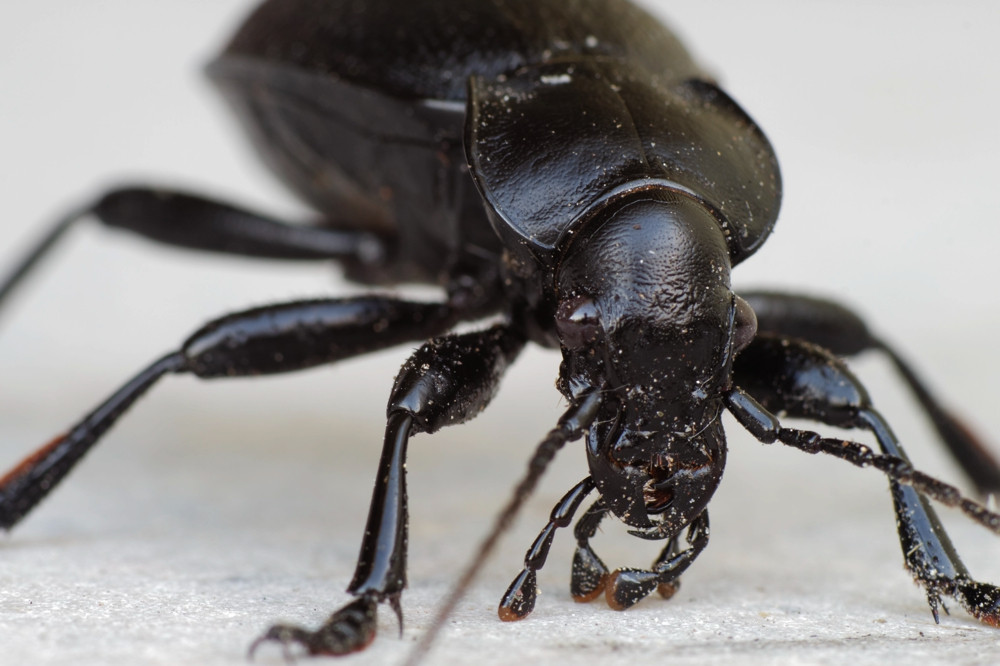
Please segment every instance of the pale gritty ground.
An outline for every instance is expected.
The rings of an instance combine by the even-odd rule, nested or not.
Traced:
[[[406,349],[292,377],[206,384],[171,377],[153,391],[41,508],[0,543],[0,665],[179,664],[243,665],[248,644],[274,620],[315,624],[343,602],[357,553],[380,443],[385,396]],[[870,3],[657,3],[728,90],[758,119],[777,148],[785,179],[786,202],[774,237],[734,275],[738,285],[787,287],[843,297],[863,311],[1000,450],[995,339],[1000,319],[995,264],[1000,212],[995,193],[1000,135],[996,127],[999,12],[991,2],[874,6]],[[755,443],[730,422],[730,463],[712,508],[712,540],[671,602],[651,599],[624,613],[572,602],[567,591],[573,537],[561,533],[540,579],[543,591],[534,614],[523,623],[500,624],[494,608],[553,503],[586,473],[579,445],[570,445],[448,624],[427,663],[436,664],[946,664],[997,664],[1000,632],[979,625],[958,608],[935,625],[921,593],[902,569],[886,485],[876,472]],[[299,210],[256,168],[196,71],[248,5],[241,2],[4,2],[0,8],[0,267],[47,221],[103,183],[137,177],[202,189],[280,212]],[[86,228],[73,233],[47,268],[0,317],[0,468],[8,466],[70,424],[127,376],[176,344],[198,325],[221,312],[286,299],[345,292],[323,268],[192,257]],[[513,486],[532,448],[564,407],[553,388],[558,356],[533,351],[519,361],[493,406],[475,423],[413,440],[409,467],[412,513],[410,579],[402,640],[390,613],[382,613],[378,641],[345,664],[398,664],[426,628],[435,608]],[[919,468],[961,482],[884,362],[864,358],[857,366]],[[1000,583],[1000,540],[948,510],[941,514],[974,575]],[[657,551],[608,521],[595,546],[609,566],[645,566]],[[279,649],[263,647],[256,663],[282,664]]]
[[[225,399],[224,424],[203,409],[223,388],[186,386],[154,399],[97,452],[25,525],[0,543],[1,664],[242,664],[248,643],[273,620],[313,624],[349,598],[342,592],[353,570],[379,437],[378,408],[358,409],[359,425],[342,412],[329,427],[293,409],[272,416],[262,425]],[[567,594],[572,535],[560,534],[540,582],[543,591],[534,614],[522,623],[503,624],[495,616],[496,601],[520,566],[522,554],[562,491],[583,475],[578,450],[569,450],[452,618],[427,663],[450,664],[568,663],[648,664],[669,657],[672,663],[885,663],[930,659],[932,663],[996,663],[1000,632],[979,625],[959,610],[936,626],[920,594],[902,570],[886,491],[877,474],[786,450],[767,448],[739,436],[734,442],[726,481],[712,505],[712,544],[684,578],[681,591],[668,603],[653,597],[625,613],[611,611],[601,601],[579,606]],[[545,419],[522,412],[516,394],[533,390],[524,372],[512,378],[513,389],[479,425],[413,441],[410,469],[412,514],[410,588],[404,600],[407,624],[401,641],[391,613],[381,613],[379,640],[351,664],[398,664],[424,629],[457,569],[462,567],[524,463],[533,436],[545,429]],[[974,573],[999,581],[998,539],[949,514],[953,534]],[[610,524],[596,544],[609,566],[643,566],[656,551]],[[262,647],[257,663],[281,664],[277,647]],[[24,443],[27,429],[3,429],[4,435]],[[333,390],[350,391],[350,381],[334,381]],[[188,414],[186,422],[170,422],[178,412]]]

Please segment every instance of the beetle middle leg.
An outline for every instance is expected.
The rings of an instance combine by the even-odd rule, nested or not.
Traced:
[[[942,441],[981,494],[1000,493],[1000,464],[973,432],[943,406],[912,368],[892,346],[872,334],[859,316],[842,305],[828,300],[795,294],[764,292],[752,292],[743,295],[757,315],[758,331],[806,340],[841,356],[852,356],[867,350],[877,350],[887,355],[907,384],[934,427]]]
[[[352,298],[301,301],[256,308],[224,316],[206,325],[189,337],[178,350],[159,359],[137,375],[65,433],[31,454],[0,479],[0,528],[11,528],[48,494],[131,405],[160,378],[169,373],[189,373],[202,378],[249,376],[293,371],[339,360],[443,333],[462,318],[462,312],[445,303],[419,303],[372,295]]]
[[[914,470],[891,429],[872,406],[865,389],[840,360],[822,348],[797,339],[761,334],[740,354],[734,365],[735,388],[727,395],[727,406],[742,425],[763,442],[777,441],[806,451],[832,454],[860,466],[874,466],[887,474],[895,507],[898,530],[906,567],[927,593],[928,601],[936,621],[942,593],[954,597],[969,613],[985,623],[1000,626],[1000,587],[973,581],[925,495],[956,507],[994,531],[1000,532],[1000,516],[964,498],[954,488]],[[779,412],[837,427],[865,429],[874,434],[882,455],[857,442],[822,437],[810,431],[783,427],[771,412]]]

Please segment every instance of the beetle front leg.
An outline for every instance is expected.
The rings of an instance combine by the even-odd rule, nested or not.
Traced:
[[[403,619],[399,600],[406,583],[407,528],[408,522],[405,477],[405,458],[409,437],[419,432],[432,433],[447,425],[462,423],[478,414],[494,395],[504,371],[524,346],[525,340],[506,325],[498,325],[484,331],[443,337],[425,344],[405,363],[396,380],[388,405],[388,424],[357,567],[348,591],[358,598],[336,612],[317,630],[309,630],[287,625],[275,625],[251,646],[251,654],[261,642],[276,641],[285,646],[299,645],[311,654],[339,655],[363,649],[376,635],[377,603],[387,601],[396,613],[402,631]]]
[[[837,357],[823,349],[800,340],[761,335],[742,351],[733,368],[738,387],[727,395],[727,406],[741,424],[763,443],[777,441],[811,453],[824,452],[861,466],[873,466],[888,474],[905,566],[925,590],[936,621],[942,593],[956,598],[968,612],[986,624],[1000,625],[1000,588],[972,580],[926,496],[955,507],[994,531],[1000,533],[1000,516],[961,496],[957,489],[913,469],[906,455],[888,425],[873,407],[863,386]],[[783,412],[792,417],[808,419],[836,427],[866,429],[874,435],[883,454],[874,453],[865,445],[833,438],[824,438],[813,432],[782,427],[772,412]]]
[[[376,636],[377,603],[387,600],[397,615],[401,631],[403,622],[399,599],[406,582],[407,514],[405,476],[406,449],[413,425],[413,415],[403,410],[390,413],[357,568],[348,591],[358,597],[332,614],[322,626],[312,631],[292,625],[274,625],[250,646],[250,655],[264,642],[274,641],[286,646],[294,644],[302,645],[310,654],[341,655],[364,649]]]

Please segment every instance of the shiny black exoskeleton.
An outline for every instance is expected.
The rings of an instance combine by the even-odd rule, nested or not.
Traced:
[[[384,444],[357,570],[348,590],[357,598],[314,631],[279,624],[261,638],[300,645],[312,653],[340,654],[361,649],[374,637],[377,604],[386,600],[401,618],[407,543],[405,460],[409,436],[468,420],[487,406],[506,368],[529,340],[562,351],[559,386],[570,408],[542,443],[483,551],[487,551],[563,443],[584,436],[590,471],[556,506],[499,607],[503,620],[523,619],[535,606],[537,571],[544,563],[557,528],[569,526],[588,495],[598,495],[576,523],[571,591],[582,602],[603,593],[612,607],[625,609],[657,589],[666,597],[709,540],[708,504],[721,479],[727,452],[720,416],[727,409],[757,438],[877,467],[889,477],[905,564],[924,588],[936,618],[942,594],[952,597],[983,622],[1000,625],[1000,589],[971,579],[926,498],[954,506],[1000,534],[1000,518],[913,467],[860,384],[837,357],[880,348],[894,361],[951,451],[983,493],[1000,490],[1000,468],[979,443],[934,399],[908,366],[852,313],[828,301],[777,293],[733,294],[730,271],[763,244],[779,213],[780,177],[773,150],[756,124],[697,67],[675,37],[643,11],[623,0],[268,0],[251,15],[209,69],[265,161],[323,217],[315,226],[296,226],[199,196],[142,186],[115,189],[61,221],[0,287],[1,301],[70,224],[87,216],[168,244],[248,256],[338,261],[352,279],[369,285],[427,282],[443,289],[441,302],[414,302],[383,295],[291,302],[231,314],[210,323],[137,376],[65,434],[28,457],[0,480],[0,526],[11,528],[53,488],[138,396],[166,373],[190,373],[203,378],[243,376],[297,370],[414,340],[429,340],[403,365],[390,395]],[[608,513],[625,522],[636,536],[667,544],[650,569],[608,569],[588,543]],[[780,425],[775,413],[872,432],[881,450]],[[448,333],[457,323],[494,317],[493,325],[468,333]]]

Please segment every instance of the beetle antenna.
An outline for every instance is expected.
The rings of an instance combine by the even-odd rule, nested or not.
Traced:
[[[953,456],[976,487],[978,492],[988,504],[990,495],[1000,491],[1000,464],[982,439],[957,417],[944,408],[912,368],[897,352],[884,342],[877,341],[878,348],[888,356],[908,385]]]
[[[48,252],[70,227],[75,222],[82,218],[90,212],[90,206],[75,209],[61,219],[45,234],[38,240],[34,246],[21,261],[0,283],[0,307],[31,270]]]
[[[784,444],[808,453],[826,453],[860,467],[873,467],[894,481],[911,487],[921,494],[946,506],[958,509],[973,521],[1000,536],[1000,514],[993,512],[985,506],[964,496],[958,488],[914,468],[908,459],[899,456],[877,453],[866,445],[844,439],[824,437],[812,431],[789,428],[779,428],[776,439]]]
[[[430,626],[417,643],[404,662],[404,666],[417,666],[429,650],[444,625],[493,550],[500,537],[510,526],[519,510],[530,496],[555,455],[565,443],[579,437],[592,423],[602,402],[601,391],[593,390],[581,396],[563,415],[558,423],[539,444],[529,462],[527,471],[515,488],[508,501],[495,520],[492,528],[459,578],[454,584],[435,615]]]

